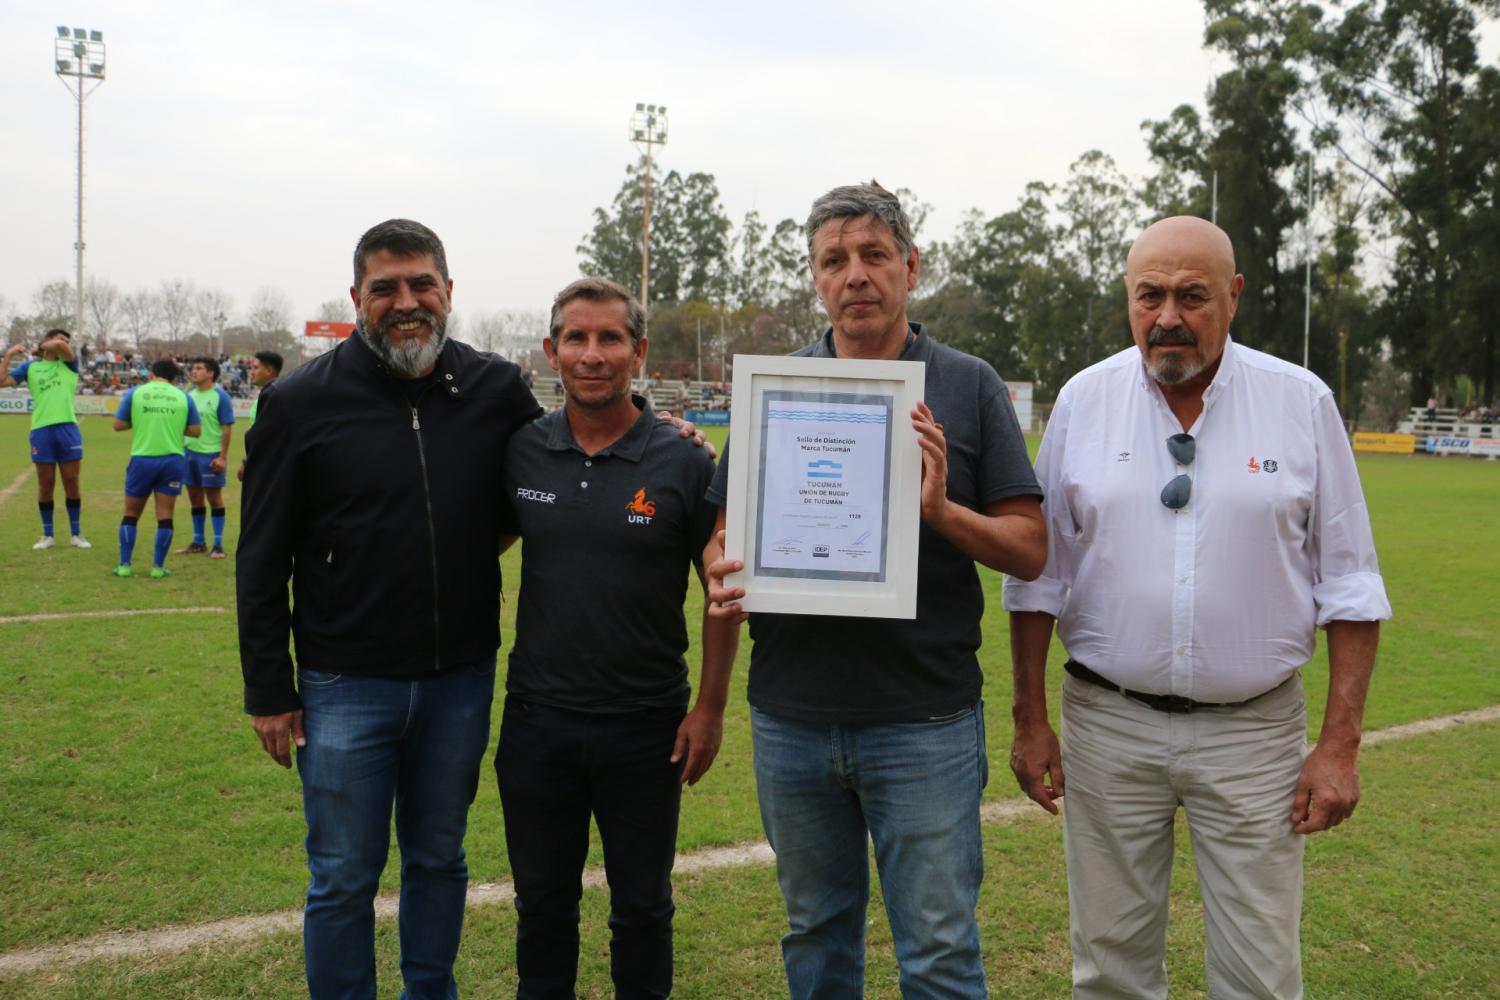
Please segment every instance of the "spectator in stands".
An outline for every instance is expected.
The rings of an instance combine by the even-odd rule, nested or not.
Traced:
[[[1434,395],[1429,397],[1425,414],[1425,419],[1431,421],[1437,418],[1438,398]]]

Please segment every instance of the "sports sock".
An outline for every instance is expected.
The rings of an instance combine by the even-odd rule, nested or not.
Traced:
[[[120,565],[130,565],[133,556],[133,552],[136,542],[138,517],[130,516],[123,516],[119,531]]]
[[[51,501],[38,501],[38,507],[44,536],[54,536],[54,513],[55,503]]]
[[[225,508],[221,507],[215,507],[211,509],[211,514],[213,533],[213,543],[215,547],[222,547],[222,542],[225,524]]]
[[[158,520],[155,542],[153,566],[163,568],[165,559],[170,547],[174,532],[174,526],[172,520]]]
[[[81,513],[81,498],[69,498],[64,500],[70,524],[70,533],[74,536],[80,535]]]
[[[206,507],[191,507],[191,515],[193,534],[193,545],[203,545],[205,541],[205,523]]]

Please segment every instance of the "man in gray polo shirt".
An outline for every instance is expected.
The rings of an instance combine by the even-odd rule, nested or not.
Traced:
[[[709,452],[682,438],[676,425],[658,420],[629,387],[647,357],[643,310],[626,289],[612,282],[587,277],[568,286],[555,299],[545,351],[566,392],[565,405],[512,436],[504,462],[505,533],[524,538],[520,597],[496,767],[516,893],[518,993],[524,997],[572,996],[577,970],[579,903],[591,813],[599,825],[611,894],[612,976],[618,997],[667,997],[672,986],[671,873],[682,783],[693,784],[709,769],[719,748],[727,688],[737,644],[737,622],[703,618],[703,666],[697,703],[690,712],[683,605],[690,567],[697,569],[716,514],[704,496],[715,469]]]
[[[827,334],[798,353],[803,356],[922,361],[926,366],[924,401],[910,416],[924,456],[916,620],[773,614],[749,615],[753,648],[749,680],[757,787],[764,827],[774,851],[789,922],[782,953],[792,998],[862,997],[865,917],[868,895],[867,841],[872,839],[905,996],[984,997],[986,991],[975,912],[982,873],[979,802],[987,776],[978,653],[984,602],[975,562],[1029,579],[1039,574],[1047,554],[1037,486],[1005,384],[990,365],[933,341],[921,325],[908,322],[905,304],[919,274],[919,258],[906,216],[895,196],[874,183],[836,188],[816,201],[806,226],[813,283],[832,324]],[[740,620],[743,589],[723,587],[723,577],[743,564],[723,559],[717,530],[707,552],[711,615]],[[727,463],[722,460],[709,497],[722,507],[727,501]]]

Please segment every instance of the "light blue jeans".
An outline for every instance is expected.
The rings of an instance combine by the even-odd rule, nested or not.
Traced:
[[[781,945],[791,998],[835,1000],[863,997],[866,911],[869,897],[869,844],[872,840],[900,973],[903,998],[970,998],[987,996],[975,911],[984,870],[978,808],[988,769],[982,713],[977,708],[943,720],[879,725],[833,725],[798,722],[752,709],[754,762],[763,826],[777,858],[777,871],[790,925]]]
[[[309,992],[313,1000],[372,1000],[376,997],[373,902],[387,857],[393,807],[402,865],[398,923],[404,1000],[450,1000],[458,996],[452,970],[461,935],[468,877],[463,840],[488,738],[496,659],[489,659],[421,681],[298,671],[307,745],[297,752],[308,832],[306,844],[311,877],[304,919],[304,949]]]

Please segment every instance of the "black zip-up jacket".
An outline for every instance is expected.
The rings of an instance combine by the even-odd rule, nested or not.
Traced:
[[[261,395],[256,422],[248,433],[236,575],[239,638],[247,713],[271,716],[300,708],[287,634],[295,641],[296,663],[305,668],[353,675],[418,677],[454,669],[494,654],[499,645],[500,578],[498,552],[502,453],[512,432],[543,412],[512,363],[450,339],[415,400],[357,334],[279,380]]]

